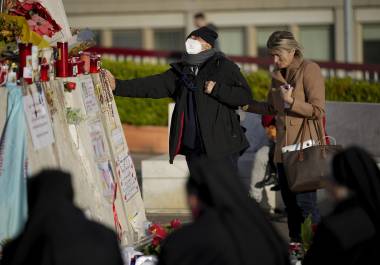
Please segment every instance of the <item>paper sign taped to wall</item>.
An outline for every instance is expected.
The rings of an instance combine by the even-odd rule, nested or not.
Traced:
[[[30,134],[31,134],[34,150],[38,150],[50,145],[54,142],[54,138],[51,120],[47,108],[45,96],[42,89],[39,91],[34,91],[30,93],[23,97],[24,110]]]
[[[103,196],[110,199],[110,201],[113,197],[113,195],[115,187],[114,177],[113,175],[112,168],[109,161],[106,161],[98,163],[98,168],[100,172],[101,177],[103,182],[104,189],[103,190]]]
[[[106,157],[106,147],[104,141],[104,134],[102,124],[100,120],[96,118],[96,120],[89,122],[88,125],[90,136],[92,146],[94,154],[94,158],[97,160]]]
[[[88,77],[85,77],[80,80],[81,84],[81,88],[83,100],[85,107],[87,115],[95,115],[99,112],[99,108],[97,100],[95,93],[95,89],[92,80],[90,76],[86,76]]]
[[[139,190],[139,187],[133,162],[129,154],[125,152],[122,152],[118,157],[116,163],[117,168],[118,176],[120,179],[120,183],[122,196],[125,201],[129,201]]]
[[[123,140],[124,134],[123,134],[124,132],[119,128],[117,128],[111,131],[111,133],[112,143],[115,150],[119,150],[123,148],[124,146],[124,138]]]

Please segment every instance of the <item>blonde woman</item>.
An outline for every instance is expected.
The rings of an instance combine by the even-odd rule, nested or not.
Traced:
[[[289,190],[286,176],[282,162],[282,149],[286,146],[291,146],[300,142],[300,138],[301,126],[304,118],[317,119],[322,120],[325,112],[325,92],[324,79],[321,73],[320,67],[315,63],[311,61],[303,59],[301,46],[295,39],[292,33],[287,31],[275,31],[269,38],[267,42],[268,53],[273,57],[275,68],[272,74],[272,82],[267,101],[265,102],[255,102],[249,106],[247,111],[260,114],[264,114],[275,115],[277,132],[275,155],[274,159],[278,167],[279,182],[284,203],[286,207],[288,218],[289,235],[292,241],[300,241],[300,236],[301,224],[308,215],[312,216],[313,223],[318,223],[320,218],[316,203],[317,203],[316,191],[300,193],[295,193]],[[305,134],[304,141],[312,141],[318,139],[314,123],[310,120],[308,129]]]

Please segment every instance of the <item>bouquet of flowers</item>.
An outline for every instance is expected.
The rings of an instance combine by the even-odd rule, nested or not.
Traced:
[[[10,15],[4,14],[0,14],[0,59],[11,59],[12,61],[16,61],[17,42],[19,41],[25,43],[32,43],[40,48],[44,48],[49,47],[49,43],[43,38],[38,34],[34,32],[29,29],[29,25],[24,17]]]
[[[61,28],[50,15],[46,9],[36,0],[27,0],[23,1],[19,0],[8,0],[4,2],[5,13],[0,14],[0,59],[10,59],[14,60],[17,49],[17,42],[31,43],[38,46],[41,48],[49,47],[49,43],[41,36],[46,36],[50,37],[61,30]]]
[[[4,17],[0,17],[0,41],[5,43],[9,43],[16,42],[18,36],[20,36],[22,31],[22,26],[17,23],[16,21],[8,20]]]
[[[49,13],[38,0],[19,0],[15,1],[8,5],[10,15],[19,16],[25,17],[30,28],[34,32],[42,36],[46,36],[51,37],[57,32],[61,31],[61,28],[51,16]]]
[[[18,23],[17,21],[8,19],[6,16],[0,16],[0,59],[11,57],[15,50],[17,50],[17,40],[22,34],[23,26]]]
[[[150,244],[146,246],[143,250],[144,255],[154,255],[158,256],[160,252],[161,248],[161,244],[164,239],[171,233],[182,226],[182,225],[179,219],[173,219],[170,223],[170,224],[162,226],[163,225],[157,224],[153,224],[149,227],[148,232],[149,234],[153,236],[153,238]]]

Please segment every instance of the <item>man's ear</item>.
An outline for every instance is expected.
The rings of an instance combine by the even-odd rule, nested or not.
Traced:
[[[212,46],[208,43],[204,43],[203,45],[202,43],[204,50],[208,50],[212,48]]]

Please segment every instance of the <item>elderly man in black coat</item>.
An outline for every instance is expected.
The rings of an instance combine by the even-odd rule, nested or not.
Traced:
[[[204,156],[216,159],[228,157],[236,169],[238,157],[249,145],[243,130],[240,125],[238,116],[235,111],[240,106],[250,104],[252,97],[252,93],[238,66],[219,52],[214,51],[214,43],[218,36],[216,32],[206,27],[202,27],[190,33],[185,44],[186,50],[181,61],[171,64],[171,68],[163,73],[149,77],[130,80],[115,80],[111,73],[106,73],[116,96],[147,98],[159,98],[172,97],[176,103],[172,118],[170,133],[169,146],[170,164],[178,153],[186,156],[187,163],[191,168],[191,162],[194,157]]]

